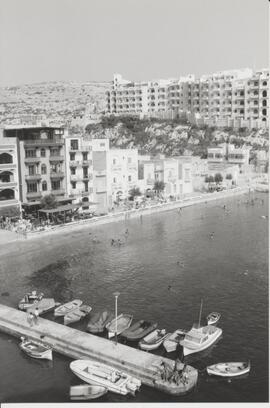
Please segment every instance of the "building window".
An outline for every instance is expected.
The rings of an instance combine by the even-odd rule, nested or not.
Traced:
[[[76,189],[76,182],[74,181],[72,181],[71,184],[72,189]]]
[[[100,147],[105,147],[105,143],[100,143]]]
[[[88,153],[87,152],[83,152],[82,156],[83,154],[83,159],[84,161],[88,160]]]
[[[33,165],[29,165],[31,166],[28,166],[29,175],[34,175],[35,173],[35,166]]]
[[[185,169],[185,182],[189,182],[190,180],[190,169]]]
[[[41,174],[46,174],[47,173],[47,169],[45,164],[42,164],[41,167]],[[44,189],[43,191],[45,191]]]
[[[4,164],[13,163],[13,158],[10,154],[6,153],[2,153],[1,155],[0,153],[0,164]]]
[[[61,188],[61,184],[60,180],[56,180],[51,182],[52,188],[52,190],[60,190]]]
[[[27,149],[25,152],[25,156],[26,158],[31,157],[36,157],[36,150],[33,149],[29,150],[31,149]]]
[[[43,148],[42,147],[40,153],[41,151],[41,157],[46,157],[46,150]]]
[[[118,162],[117,161],[114,157],[113,161],[113,165],[114,165]]]
[[[130,156],[128,159],[128,163],[132,163],[132,158]]]
[[[113,183],[116,183],[117,181],[116,177],[113,178]]]
[[[70,172],[71,170],[71,175],[76,175],[76,168],[75,167],[71,167]]]
[[[73,161],[75,160],[75,153],[70,153],[70,160]]]
[[[71,149],[74,150],[78,150],[78,140],[71,140]]]
[[[60,151],[59,148],[52,148],[50,151],[50,155],[53,157],[59,156],[60,155]]]
[[[130,174],[128,177],[128,181],[131,182],[132,180],[132,176]]]
[[[42,191],[47,191],[47,183],[48,182],[44,181],[42,183]]]
[[[37,192],[37,183],[35,182],[30,182],[32,183],[27,183],[27,191],[28,193]]]
[[[83,191],[88,192],[88,182],[86,181],[84,181],[85,190]]]
[[[263,98],[264,97],[267,97],[267,91],[265,89],[262,93]]]
[[[88,167],[83,167],[83,176],[84,178],[88,178]]]

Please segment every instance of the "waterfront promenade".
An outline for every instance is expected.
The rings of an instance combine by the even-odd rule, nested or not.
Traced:
[[[174,361],[139,350],[87,333],[39,317],[38,324],[30,327],[27,318],[27,313],[19,311],[13,308],[4,305],[0,305],[0,331],[10,334],[16,337],[24,336],[39,341],[42,335],[43,341],[48,344],[56,351],[69,357],[76,359],[91,359],[111,366],[119,370],[124,371],[132,375],[141,380],[143,384],[159,389],[162,383],[162,390],[167,389],[166,384],[161,381],[159,372],[163,369],[161,365],[164,361],[173,371],[174,365]],[[198,371],[191,366],[187,366],[187,370],[189,378],[187,385],[183,384],[183,393],[187,392],[196,385],[198,375]]]
[[[246,193],[249,191],[249,187],[240,187],[233,189],[219,192],[209,193],[199,193],[195,196],[183,198],[183,199],[166,203],[162,203],[147,207],[109,214],[98,217],[94,217],[90,219],[77,221],[65,224],[54,226],[47,230],[29,232],[27,234],[22,234],[14,233],[6,238],[5,233],[0,236],[0,245],[17,240],[34,239],[59,233],[66,233],[75,231],[87,227],[87,228],[92,226],[108,224],[113,222],[124,221],[131,219],[154,214],[161,212],[174,210],[195,205],[241,195]]]

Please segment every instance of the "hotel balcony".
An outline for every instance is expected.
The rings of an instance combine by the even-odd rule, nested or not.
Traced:
[[[40,191],[36,191],[38,192],[30,192],[26,194],[26,196],[28,199],[37,198],[37,199],[41,197],[42,195]]]
[[[1,182],[0,180],[0,191],[1,189],[12,188],[17,187],[17,182],[13,181],[7,182]]]
[[[25,180],[30,181],[39,180],[41,179],[41,175],[39,174],[33,174],[29,175],[25,175]]]
[[[120,165],[112,165],[111,168],[112,171],[121,171],[122,170],[122,166]]]
[[[73,181],[81,181],[82,180],[82,176],[80,175],[74,174],[76,175],[70,175],[70,180]]]
[[[72,167],[78,167],[76,166],[80,165],[80,162],[75,160],[71,160],[69,164],[71,168]]]
[[[24,142],[24,146],[31,147],[35,147],[42,146],[46,147],[47,146],[55,146],[59,145],[60,146],[64,145],[64,141],[63,139],[59,139],[55,138],[53,139],[41,139],[25,140]]]
[[[62,155],[52,155],[49,157],[49,161],[51,162],[58,161],[56,162],[63,161],[64,161],[64,156]]]
[[[64,189],[61,189],[57,190],[51,190],[51,194],[56,195],[64,195],[65,194],[65,190]]]
[[[41,158],[39,157],[25,157],[24,160],[25,163],[36,163],[40,162]]]
[[[93,147],[89,146],[82,145],[81,147],[75,148],[71,146],[70,145],[69,151],[72,152],[82,152],[87,151],[87,152],[92,150],[92,148]]]
[[[95,174],[96,177],[105,177],[107,175],[107,171],[105,170],[99,170],[101,171],[96,171]]]
[[[88,191],[83,191],[82,193],[81,191],[81,196],[84,197],[91,195],[90,194],[90,192]]]
[[[83,160],[82,164],[84,165],[82,166],[91,166],[92,164],[92,160]]]
[[[50,174],[50,178],[53,179],[55,179],[64,178],[65,176],[64,172],[51,172]]]
[[[0,170],[9,169],[15,169],[17,165],[15,164],[17,163],[2,163],[4,164],[0,164]]]

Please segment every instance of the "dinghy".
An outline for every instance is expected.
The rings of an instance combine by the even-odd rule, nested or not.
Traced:
[[[171,335],[171,333],[166,334],[166,330],[164,329],[156,329],[145,337],[139,342],[139,347],[144,350],[152,350],[156,349],[162,344],[165,339]]]
[[[129,328],[132,322],[133,316],[129,314],[121,314],[111,321],[111,322],[106,325],[106,329],[108,330],[108,336],[109,338],[114,337],[117,333],[117,335],[122,333],[125,330]]]
[[[93,333],[102,333],[104,330],[106,325],[110,323],[113,319],[114,317],[113,313],[109,312],[105,309],[104,311],[93,314],[94,315],[90,317],[87,327],[87,331]]]
[[[135,392],[139,389],[141,385],[141,381],[133,377],[126,373],[109,366],[90,360],[76,360],[70,363],[70,368],[74,374],[84,381],[91,384],[96,384],[105,387],[110,391],[120,394],[125,395],[130,394],[135,395]]]
[[[207,324],[209,325],[214,324],[218,322],[221,316],[221,314],[217,312],[214,312],[210,313],[207,317]]]
[[[44,298],[39,301],[35,303],[29,308],[28,307],[27,312],[34,312],[37,307],[39,314],[40,315],[41,315],[53,310],[56,306],[60,306],[58,302],[57,304],[53,298]]]
[[[86,305],[83,305],[71,312],[66,314],[64,317],[64,324],[66,325],[74,323],[79,321],[84,318],[87,314],[89,314],[92,309],[90,306]]]
[[[131,325],[131,327],[125,330],[120,335],[130,341],[135,341],[139,340],[156,329],[157,325],[157,323],[152,324],[151,322],[148,322],[144,320],[141,320]]]
[[[84,385],[79,385],[70,387],[70,399],[73,400],[89,400],[96,399],[104,395],[109,391],[106,387],[95,385],[90,385],[82,384]]]
[[[43,293],[38,293],[37,291],[33,291],[25,294],[25,295],[21,300],[18,305],[18,308],[21,310],[27,310],[28,308],[34,306],[32,305],[38,302],[42,299],[44,295]]]
[[[211,375],[226,377],[233,377],[242,375],[248,373],[250,370],[250,362],[228,362],[224,363],[220,363],[209,366],[206,369],[208,374]]]
[[[176,350],[178,345],[180,344],[180,339],[181,341],[184,337],[186,333],[186,331],[179,329],[176,330],[176,331],[169,336],[164,340],[163,345],[165,349],[168,353],[172,352]]]
[[[50,346],[38,341],[32,340],[27,339],[23,337],[21,337],[21,342],[19,346],[25,353],[34,358],[52,360],[52,349]]]
[[[83,302],[81,300],[77,299],[74,300],[69,302],[62,305],[61,305],[54,310],[54,315],[57,316],[63,316],[77,309],[81,306]]]

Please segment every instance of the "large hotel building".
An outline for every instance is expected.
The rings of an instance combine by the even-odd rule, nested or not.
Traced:
[[[134,82],[123,79],[121,75],[115,73],[111,89],[107,94],[107,113],[120,115],[127,114],[135,114],[140,116],[174,117],[185,115],[189,120],[199,124],[204,124],[220,126],[245,127],[253,128],[267,127],[269,123],[269,103],[268,98],[269,68],[254,72],[250,69],[223,71],[208,75],[204,75],[197,79],[192,75],[175,79],[161,80],[146,82]]]

